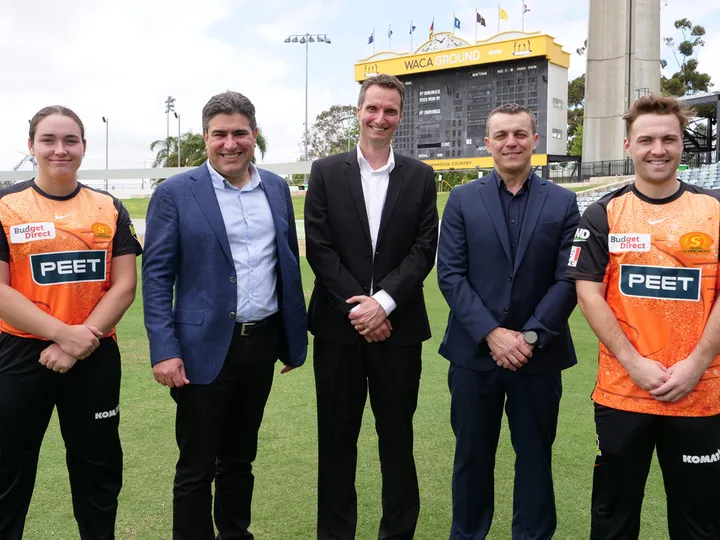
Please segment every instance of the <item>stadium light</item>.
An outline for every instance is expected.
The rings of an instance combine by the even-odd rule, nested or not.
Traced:
[[[305,45],[305,58],[306,62],[305,79],[305,112],[304,135],[304,155],[303,160],[308,161],[308,75],[308,67],[309,43],[313,43],[318,42],[330,44],[330,41],[325,34],[307,34],[290,35],[283,41],[286,43],[300,43]],[[307,184],[307,172],[304,176]]]
[[[109,167],[109,118],[103,116],[102,119],[106,127],[106,171]],[[107,192],[108,186],[108,180],[106,177],[105,182],[105,189]]]
[[[168,97],[165,102],[166,108],[165,110],[167,118],[167,128],[166,143],[169,138],[169,132],[170,134],[169,125],[169,114],[170,112],[174,112],[174,106],[175,98],[168,96]]]
[[[177,143],[178,149],[178,167],[181,167],[181,130],[180,115],[176,112],[174,112],[174,116],[178,121],[178,138]]]

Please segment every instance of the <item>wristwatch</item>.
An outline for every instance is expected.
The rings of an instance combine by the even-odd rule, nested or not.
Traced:
[[[535,331],[529,330],[531,331],[527,331],[523,332],[523,337],[527,345],[536,345],[538,340],[538,335]]]

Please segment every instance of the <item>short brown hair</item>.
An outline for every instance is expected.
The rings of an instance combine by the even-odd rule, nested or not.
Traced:
[[[203,133],[207,134],[210,120],[215,116],[219,114],[224,114],[231,115],[237,113],[244,115],[248,120],[250,129],[254,132],[257,127],[255,107],[251,101],[245,96],[237,92],[229,90],[211,97],[202,110],[202,127]]]
[[[85,143],[85,133],[84,126],[78,115],[74,111],[64,106],[56,105],[54,106],[48,106],[41,109],[34,115],[30,121],[29,132],[29,138],[33,143],[34,141],[38,125],[44,118],[54,115],[66,116],[72,119],[77,124],[80,129],[82,142]]]
[[[486,137],[490,135],[489,129],[490,119],[497,114],[509,114],[511,115],[525,113],[529,115],[531,122],[531,127],[533,136],[537,132],[536,119],[535,115],[532,110],[516,103],[507,103],[496,108],[491,111],[486,121]]]
[[[358,100],[358,109],[362,108],[364,101],[366,92],[369,87],[376,85],[388,89],[393,89],[397,90],[400,96],[400,113],[402,113],[404,107],[405,93],[405,88],[403,83],[398,78],[391,75],[383,74],[379,74],[363,81],[360,90]]]
[[[629,109],[623,116],[626,128],[626,134],[629,135],[633,124],[639,116],[648,114],[665,115],[675,115],[679,122],[681,127],[681,131],[687,127],[689,120],[693,118],[696,114],[696,110],[692,109],[685,104],[672,97],[657,96],[650,94],[641,97],[633,103]]]

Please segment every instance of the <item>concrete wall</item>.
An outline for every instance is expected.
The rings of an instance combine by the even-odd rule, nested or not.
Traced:
[[[621,117],[638,95],[638,89],[647,88],[653,93],[659,93],[660,67],[660,3],[656,0],[590,0],[587,58],[583,160],[587,162],[623,159],[624,124]]]
[[[548,62],[547,107],[547,153],[555,155],[567,155],[567,117],[568,95],[568,69]],[[552,129],[557,129],[562,132],[562,136],[559,140],[552,137]],[[553,105],[553,99],[558,99],[562,101],[562,108],[556,108]]]

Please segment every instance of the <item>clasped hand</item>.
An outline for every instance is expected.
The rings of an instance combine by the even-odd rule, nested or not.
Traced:
[[[663,402],[677,402],[691,392],[699,381],[704,371],[701,362],[692,354],[668,368],[659,362],[638,355],[638,356],[628,363],[628,373],[637,386],[647,391],[657,400]]]
[[[41,352],[39,360],[40,364],[56,372],[65,373],[73,367],[78,359],[88,358],[99,346],[99,340],[103,335],[102,331],[93,326],[85,325],[73,325],[65,327],[59,335],[55,336],[54,342]]]
[[[354,296],[345,301],[349,304],[357,303],[358,304],[348,315],[349,320],[355,329],[364,337],[367,342],[381,342],[390,337],[392,330],[392,326],[383,307],[374,298],[367,296]]]
[[[500,327],[496,327],[487,335],[486,340],[490,348],[492,358],[498,366],[514,371],[524,366],[532,356],[533,352],[533,347],[525,342],[523,335],[519,332]]]

